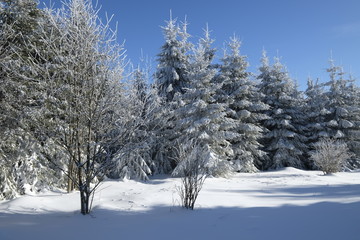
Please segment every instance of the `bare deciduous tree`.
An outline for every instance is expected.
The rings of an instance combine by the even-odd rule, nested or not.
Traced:
[[[98,17],[97,12],[93,8],[90,0],[69,0],[60,11],[56,12],[48,9],[49,21],[43,23],[42,31],[47,31],[40,40],[46,45],[48,49],[38,49],[36,57],[31,59],[31,65],[43,79],[46,85],[45,100],[41,118],[37,119],[39,124],[39,129],[46,130],[46,136],[64,149],[67,157],[67,164],[61,163],[55,163],[68,176],[68,192],[74,187],[80,191],[81,213],[88,214],[91,209],[91,198],[102,178],[111,164],[110,159],[113,153],[112,147],[115,140],[116,122],[119,118],[121,97],[122,92],[120,83],[123,67],[122,47],[116,44],[116,32],[110,31],[109,22],[103,24]]]

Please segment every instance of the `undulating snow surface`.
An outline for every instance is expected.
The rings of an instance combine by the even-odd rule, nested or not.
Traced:
[[[206,180],[204,187],[200,194],[194,211],[186,210],[179,207],[179,199],[176,187],[180,185],[180,179],[156,176],[146,183],[133,181],[106,181],[99,188],[93,200],[93,213],[86,217],[79,213],[79,194],[75,192],[70,194],[51,192],[23,196],[11,201],[0,201],[0,240],[32,239],[43,240],[84,239],[187,239],[248,239],[310,239],[343,240],[360,239],[360,172],[342,173],[325,176],[319,171],[303,171],[292,168],[287,168],[279,171],[250,174],[240,173],[227,178],[211,178]]]

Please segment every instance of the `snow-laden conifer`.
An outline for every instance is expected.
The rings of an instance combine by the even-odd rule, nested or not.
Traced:
[[[301,106],[301,102],[294,83],[277,57],[273,66],[270,66],[268,58],[264,51],[262,59],[262,65],[259,69],[261,74],[257,77],[261,82],[259,86],[261,91],[264,95],[264,102],[271,107],[266,112],[269,118],[263,122],[264,126],[268,131],[265,135],[263,141],[264,148],[268,153],[271,161],[265,165],[265,168],[275,169],[288,166],[300,168],[304,167],[302,159],[304,152],[306,152],[306,147],[305,143],[306,139],[303,134],[303,126],[301,126],[302,118],[302,114],[299,110],[299,106]]]
[[[327,107],[328,103],[328,99],[325,93],[325,84],[319,83],[318,79],[314,82],[310,77],[307,82],[307,88],[305,92],[305,103],[303,108],[303,112],[306,118],[305,130],[305,134],[307,138],[307,144],[309,149],[308,153],[315,150],[315,143],[319,141],[323,138],[329,138],[329,127],[326,121],[330,112]],[[313,162],[308,162],[308,167],[312,169],[316,167]]]
[[[187,32],[187,24],[186,20],[180,27],[176,22],[176,19],[172,19],[172,15],[167,22],[166,26],[162,27],[165,42],[161,49],[161,51],[158,55],[158,63],[157,70],[155,74],[156,82],[159,89],[159,95],[165,98],[167,102],[172,101],[176,93],[184,93],[189,81],[188,77],[187,77],[189,65],[189,60],[187,54],[191,47],[191,45],[188,41],[189,35]]]
[[[37,52],[48,47],[39,40],[44,35],[39,26],[48,21],[45,13],[37,7],[37,2],[32,0],[22,1],[2,1],[0,11],[0,123],[1,127],[0,134],[1,141],[0,146],[0,197],[10,197],[30,191],[34,192],[51,187],[63,187],[64,182],[59,171],[54,170],[48,159],[54,157],[44,147],[44,133],[37,129],[36,117],[41,116],[39,109],[43,107],[46,86],[40,75],[30,66],[29,61],[37,56]]]
[[[360,135],[359,124],[360,120],[359,89],[354,83],[354,81],[350,76],[349,78],[345,77],[345,73],[341,67],[335,65],[334,60],[330,59],[330,66],[327,70],[329,74],[330,79],[326,84],[330,88],[325,94],[327,102],[326,108],[328,113],[326,119],[327,135],[330,137],[343,140],[354,154],[353,159],[349,162],[348,167],[358,167],[360,157],[358,148],[360,145]]]
[[[225,120],[225,109],[224,104],[217,102],[216,97],[216,92],[222,86],[213,80],[217,71],[211,67],[212,56],[213,50],[209,47],[212,41],[207,30],[204,38],[200,40],[198,45],[194,50],[194,54],[191,63],[191,68],[188,75],[189,84],[184,93],[175,95],[175,98],[177,107],[174,111],[174,117],[177,119],[174,122],[174,134],[177,134],[176,141],[181,143],[186,139],[192,139],[198,142],[203,149],[207,159],[207,167],[212,175],[218,175],[225,174],[230,170],[227,158],[232,152],[229,141],[227,141],[224,131],[222,131],[222,126]],[[182,172],[178,169],[175,169],[174,172]],[[178,167],[183,166],[179,163]]]
[[[118,129],[117,133],[116,152],[113,157],[114,166],[108,175],[113,178],[122,178],[146,180],[150,174],[168,172],[171,168],[168,164],[161,156],[161,146],[164,145],[162,133],[167,121],[166,108],[157,93],[157,89],[153,86],[149,86],[149,76],[148,71],[138,68],[133,71],[130,81],[128,83],[126,95],[121,104],[123,112],[117,122]]]
[[[162,27],[165,41],[157,58],[158,65],[154,76],[155,83],[153,86],[157,87],[159,96],[163,99],[163,107],[168,117],[164,118],[162,130],[159,133],[162,139],[157,146],[158,151],[154,156],[156,162],[162,162],[164,166],[172,166],[171,169],[176,165],[175,160],[176,154],[174,151],[173,141],[178,133],[174,130],[175,122],[178,116],[174,116],[173,110],[178,108],[178,102],[174,100],[175,96],[178,95],[184,94],[189,85],[189,54],[192,44],[187,40],[190,36],[187,31],[187,24],[186,19],[181,25],[177,24],[176,19],[173,19],[170,12],[170,19],[167,21],[166,26]]]
[[[250,74],[247,70],[248,64],[246,57],[240,54],[240,42],[237,37],[233,37],[228,44],[229,52],[226,52],[221,60],[220,71],[217,80],[223,86],[217,92],[217,99],[221,102],[225,104],[227,109],[226,120],[222,126],[226,131],[226,136],[232,147],[234,156],[230,157],[234,164],[235,171],[248,172],[253,172],[257,171],[256,165],[260,165],[261,160],[265,154],[261,149],[261,145],[259,141],[263,133],[261,122],[267,117],[262,112],[269,107],[262,102],[261,94],[255,84],[250,78]]]

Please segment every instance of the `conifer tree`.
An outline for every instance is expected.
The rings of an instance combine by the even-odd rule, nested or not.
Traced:
[[[307,123],[305,126],[305,136],[307,137],[308,153],[308,159],[310,159],[310,153],[315,150],[315,144],[324,138],[329,138],[329,131],[326,120],[330,112],[327,107],[328,102],[327,97],[325,94],[325,85],[318,82],[318,79],[315,83],[310,77],[307,82],[307,88],[305,92],[306,97],[304,106],[303,110]],[[313,169],[316,167],[313,162],[308,162],[308,168]]]
[[[296,91],[295,85],[288,75],[284,67],[280,62],[278,58],[275,58],[275,64],[270,67],[268,59],[264,51],[262,59],[262,65],[259,69],[261,74],[257,77],[261,82],[259,87],[264,96],[264,102],[271,107],[266,112],[270,118],[262,122],[268,130],[264,137],[263,142],[264,148],[268,153],[270,158],[270,162],[264,166],[265,168],[276,169],[283,167],[292,167],[303,168],[304,164],[302,159],[305,152],[307,151],[305,143],[306,139],[303,134],[303,126],[301,126],[301,112],[299,112],[299,106],[301,106],[299,99],[299,95]]]
[[[191,45],[188,41],[189,35],[187,32],[187,22],[183,23],[181,27],[176,24],[176,19],[172,19],[171,13],[170,18],[166,26],[162,27],[165,40],[165,42],[158,56],[158,63],[157,70],[155,74],[156,82],[159,89],[159,96],[164,97],[167,102],[172,101],[176,93],[183,94],[188,84],[189,80],[187,76],[189,65],[189,60],[187,54],[191,47]]]
[[[148,176],[151,172],[148,166],[148,159],[146,155],[147,149],[148,148],[146,140],[147,131],[146,130],[146,113],[147,89],[147,85],[144,72],[139,67],[138,69],[133,70],[129,80],[126,85],[126,93],[121,102],[121,110],[122,114],[118,114],[120,118],[117,121],[117,140],[113,147],[115,151],[114,155],[112,156],[113,166],[107,175],[111,178],[116,178],[127,179],[134,178],[142,180],[146,180]]]
[[[167,120],[166,107],[160,99],[156,88],[148,85],[149,81],[149,74],[143,69],[138,68],[134,70],[128,85],[126,95],[121,104],[124,111],[117,123],[118,129],[117,135],[119,136],[115,147],[117,150],[113,157],[114,166],[108,175],[113,178],[122,178],[148,180],[148,175],[156,173],[168,173],[171,169],[169,162],[165,162],[161,157],[161,148],[159,146],[165,145],[164,140],[162,136],[162,132]]]
[[[232,159],[236,171],[247,172],[253,172],[257,171],[256,165],[259,166],[261,161],[265,154],[261,149],[261,145],[259,141],[264,133],[260,122],[267,117],[262,112],[269,107],[261,101],[261,95],[254,82],[250,80],[250,73],[247,71],[248,63],[245,56],[240,55],[240,41],[234,36],[227,45],[230,49],[230,53],[225,53],[224,57],[221,59],[220,72],[216,82],[221,82],[222,88],[217,91],[217,98],[227,106],[227,111],[226,122],[224,126],[227,131],[227,137],[231,144],[234,153]]]
[[[173,111],[176,118],[174,122],[174,133],[177,133],[176,141],[180,143],[187,139],[191,139],[198,142],[205,151],[204,153],[207,159],[207,166],[209,174],[216,175],[226,174],[230,169],[227,159],[231,152],[230,144],[226,139],[221,127],[225,120],[225,111],[224,104],[216,102],[216,92],[221,85],[213,81],[216,73],[215,69],[211,68],[211,63],[213,56],[214,50],[210,47],[213,40],[209,37],[209,30],[205,30],[205,38],[200,39],[198,46],[194,49],[194,53],[188,76],[190,80],[189,85],[184,94],[175,96],[177,108]],[[181,162],[174,171],[181,172]]]
[[[158,89],[158,94],[163,100],[163,107],[165,111],[163,114],[165,114],[164,119],[167,119],[160,134],[164,140],[158,146],[159,152],[155,155],[157,159],[154,160],[157,162],[162,162],[162,166],[171,166],[172,170],[176,165],[176,150],[174,149],[173,142],[176,138],[176,132],[174,129],[176,118],[173,111],[178,108],[178,102],[174,100],[186,92],[189,85],[189,51],[191,50],[192,44],[187,40],[190,36],[187,32],[187,27],[188,23],[186,21],[179,26],[176,22],[176,19],[173,19],[170,11],[170,19],[165,27],[162,27],[165,41],[160,53],[158,55],[158,65],[155,74],[155,85]]]
[[[351,152],[355,153],[353,159],[345,166],[352,168],[359,166],[359,154],[358,147],[360,144],[360,136],[359,123],[360,117],[359,94],[359,88],[354,85],[354,80],[351,78],[345,78],[345,74],[342,68],[335,65],[332,59],[330,61],[330,66],[327,70],[329,74],[330,79],[327,83],[329,90],[325,94],[327,102],[326,106],[327,112],[326,118],[327,136],[336,139],[342,139],[349,147]]]
[[[40,114],[38,110],[42,107],[44,98],[43,93],[46,88],[42,79],[30,66],[29,61],[38,57],[36,52],[45,47],[39,40],[42,37],[40,29],[40,25],[47,21],[46,17],[43,11],[37,8],[37,2],[32,0],[26,0],[22,1],[14,0],[8,0],[6,1],[1,1],[0,20],[0,59],[1,82],[0,91],[0,114],[1,130],[0,157],[2,173],[0,173],[2,179],[1,183],[6,183],[9,190],[2,196],[9,197],[13,196],[17,193],[24,194],[26,189],[29,191],[36,191],[50,186],[59,187],[63,184],[60,176],[54,170],[47,160],[49,156],[43,153],[43,145],[44,137],[41,131],[37,131],[34,117]]]

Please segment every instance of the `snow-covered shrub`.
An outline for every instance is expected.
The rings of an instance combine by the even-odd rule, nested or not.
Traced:
[[[198,195],[201,190],[205,180],[208,175],[207,161],[206,154],[204,154],[204,148],[198,143],[193,141],[189,141],[188,144],[180,145],[177,150],[178,150],[178,166],[174,169],[173,176],[180,176],[182,185],[178,188],[178,192],[180,196],[182,205],[184,208],[193,210]]]
[[[315,144],[315,151],[310,153],[312,159],[317,167],[325,173],[323,174],[328,174],[332,173],[339,172],[343,166],[346,160],[350,158],[351,154],[347,146],[344,142],[330,138],[324,138]]]

